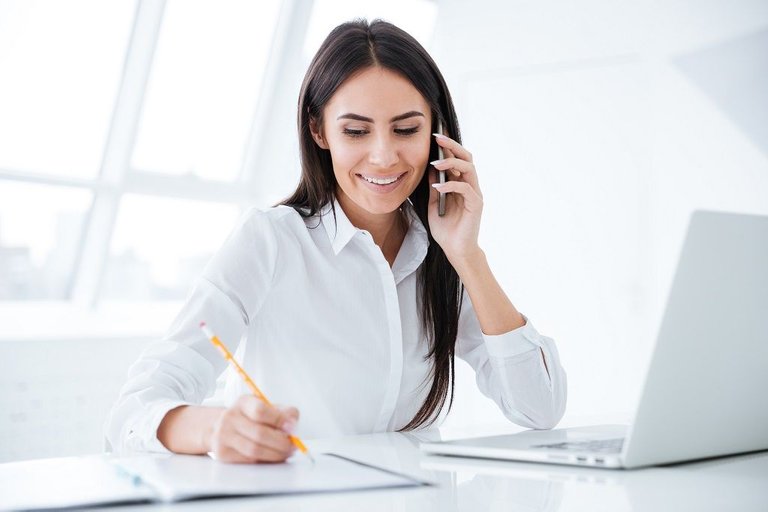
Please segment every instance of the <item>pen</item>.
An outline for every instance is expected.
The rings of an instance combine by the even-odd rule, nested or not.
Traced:
[[[267,398],[256,385],[244,370],[237,362],[227,348],[206,324],[204,321],[199,324],[201,328],[209,339],[221,352],[225,359],[229,361],[245,381],[252,393],[266,404],[272,406],[271,402]],[[314,459],[302,441],[296,436],[289,434],[289,438],[294,445],[304,454],[308,456],[313,463]]]

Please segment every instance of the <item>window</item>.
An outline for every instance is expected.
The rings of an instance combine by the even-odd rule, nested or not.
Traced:
[[[240,181],[245,150],[282,1],[208,0],[154,2],[79,0],[64,4],[51,0],[33,3],[20,0],[0,2],[0,112],[0,274],[0,308],[22,302],[78,301],[89,307],[103,301],[182,301],[192,281],[234,225],[242,203],[248,202]]]
[[[237,205],[136,195],[128,194],[121,202],[112,240],[101,296],[104,300],[182,300],[188,292],[190,284],[201,272],[207,262],[234,226],[238,213]]]
[[[92,193],[88,190],[35,184],[0,181],[0,300],[17,300],[21,301],[47,299],[62,300],[68,297],[72,285],[71,279],[82,233],[86,212],[90,206]]]
[[[189,291],[192,282],[234,226],[243,206],[265,206],[290,193],[284,190],[299,173],[294,123],[296,94],[309,57],[334,25],[358,16],[387,19],[401,25],[428,46],[437,10],[431,1],[358,2],[323,0],[304,4],[269,0],[112,0],[35,1],[3,0],[0,4],[0,216],[0,309],[5,321],[2,338],[89,336],[96,334],[157,333]],[[282,109],[272,119],[271,108]],[[273,160],[261,161],[263,151]]]
[[[242,1],[179,0],[168,2],[154,57],[131,167],[147,171],[227,181],[235,180],[241,171],[244,152],[260,89],[262,72],[267,62],[280,2],[274,0]]]
[[[105,2],[94,0],[28,2],[11,0],[0,2],[0,139],[0,168],[27,173],[36,173],[74,178],[94,178],[98,175],[104,146],[109,129],[110,118],[118,88],[123,59],[128,42],[135,6],[135,1],[120,0]]]
[[[74,2],[45,1],[41,2],[7,1],[0,3],[0,110],[0,265],[0,301],[64,300],[70,296],[86,220],[93,198],[93,192],[106,140],[135,9],[135,2],[125,0],[108,3],[82,0]]]

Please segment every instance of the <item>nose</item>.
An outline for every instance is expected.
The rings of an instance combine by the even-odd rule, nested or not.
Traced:
[[[391,167],[398,163],[399,159],[397,143],[391,137],[389,133],[380,133],[373,139],[372,146],[369,153],[369,163],[374,166],[385,168]]]

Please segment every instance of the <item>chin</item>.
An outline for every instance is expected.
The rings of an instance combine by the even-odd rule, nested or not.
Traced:
[[[382,215],[391,213],[397,211],[405,200],[400,201],[378,201],[374,202],[370,201],[363,202],[362,204],[358,203],[367,211],[372,214]]]

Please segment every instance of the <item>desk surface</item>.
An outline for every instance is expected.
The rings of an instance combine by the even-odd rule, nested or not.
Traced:
[[[552,511],[609,510],[613,511],[746,510],[768,510],[768,452],[655,468],[627,471],[426,456],[419,452],[418,442],[435,439],[437,433],[415,434],[387,433],[308,442],[312,451],[337,453],[435,482],[429,487],[291,496],[232,498],[194,501],[169,505],[146,505],[92,510],[143,511],[177,509],[182,510],[251,511],[268,510],[272,512],[293,510],[332,511],[473,511]]]

